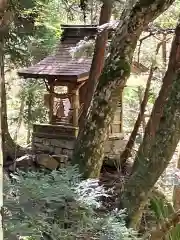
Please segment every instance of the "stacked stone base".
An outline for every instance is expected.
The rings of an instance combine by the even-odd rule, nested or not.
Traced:
[[[32,143],[33,152],[36,154],[40,154],[45,153],[51,155],[66,155],[70,159],[72,158],[76,137],[74,133],[76,129],[72,128],[73,129],[67,128],[65,127],[67,126],[47,125],[39,125],[40,127],[39,128],[37,124],[34,128]],[[121,134],[121,136],[114,138],[109,138],[109,139],[105,144],[105,158],[108,159],[119,159],[120,155],[126,144],[127,143],[123,140],[123,136]],[[49,131],[52,129],[54,131]],[[67,132],[64,131],[67,129]]]

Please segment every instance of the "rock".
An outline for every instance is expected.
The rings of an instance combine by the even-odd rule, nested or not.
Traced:
[[[11,171],[15,171],[15,169],[18,169],[16,168],[23,170],[28,169],[30,167],[34,166],[34,157],[35,159],[34,155],[31,155],[27,154],[21,157],[16,159],[13,164],[12,164],[7,168]]]
[[[57,155],[58,155],[62,153],[62,148],[55,147],[54,150],[54,154]]]
[[[41,155],[37,155],[37,159],[36,160],[37,164],[51,170],[56,170],[59,166],[60,165],[58,161],[54,158],[51,156],[47,154],[39,154]]]
[[[52,155],[53,158],[58,161],[61,168],[66,167],[69,163],[69,157],[66,155],[59,154],[57,155]]]
[[[56,139],[52,139],[51,141],[51,145],[56,147],[70,149],[70,150],[74,149],[74,147],[75,141],[70,140]]]
[[[73,150],[66,149],[62,149],[62,154],[65,155],[66,155],[70,158],[72,158],[73,152]]]
[[[33,149],[37,154],[37,151],[45,151],[51,153],[49,152],[54,152],[54,147],[50,145],[46,145],[42,143],[41,144],[39,143],[34,143],[33,145]]]

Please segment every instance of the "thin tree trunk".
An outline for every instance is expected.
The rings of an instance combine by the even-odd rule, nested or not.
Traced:
[[[180,209],[180,189],[179,184],[177,185],[175,185],[173,191],[173,203],[174,207],[176,210]],[[177,167],[180,171],[180,154],[179,152],[179,156],[177,164]]]
[[[179,68],[180,56],[180,36],[179,29],[177,26],[176,32],[176,36],[174,37],[171,49],[169,60],[168,68],[163,79],[163,84],[159,93],[159,95],[154,104],[150,118],[146,126],[145,132],[144,136],[143,141],[140,146],[137,153],[133,167],[133,172],[135,172],[137,167],[139,166],[139,159],[143,157],[144,153],[148,152],[150,148],[150,143],[154,136],[159,126],[160,119],[162,115],[164,107],[165,104],[171,90],[172,85],[173,81],[176,77],[177,73],[177,69]]]
[[[174,60],[174,56],[171,54],[170,62],[174,61],[175,63],[174,73],[172,76],[173,82],[169,97],[165,104],[163,113],[161,116],[159,126],[149,144],[148,150],[142,154],[138,160],[138,165],[136,162],[136,169],[134,169],[127,183],[125,184],[124,189],[125,189],[121,197],[119,207],[122,208],[126,208],[128,213],[128,224],[134,227],[139,221],[143,211],[144,207],[147,202],[149,194],[160,176],[164,171],[168,165],[173,155],[180,138],[180,93],[180,75],[178,67],[177,58],[180,53],[180,48],[178,47],[175,53],[175,62]],[[173,50],[177,42],[180,38],[180,22],[176,29],[176,36],[173,42],[172,47]]]
[[[139,86],[137,92],[139,100],[140,108],[141,111],[141,105],[144,97],[143,96],[143,88]],[[142,117],[142,121],[141,125],[142,123],[143,132],[144,134],[146,125],[145,116],[145,112]]]
[[[98,35],[96,40],[94,54],[90,71],[89,78],[87,82],[86,93],[86,99],[85,99],[83,112],[80,119],[80,128],[82,128],[84,123],[85,118],[87,114],[92,98],[95,88],[96,84],[101,72],[104,65],[105,54],[107,41],[108,41],[108,30],[104,30],[103,32]],[[111,0],[103,0],[103,4],[101,8],[100,18],[99,22],[99,26],[109,22],[111,17],[113,1]]]
[[[162,47],[162,56],[164,68],[166,71],[167,63],[167,41],[166,43],[167,39],[167,35],[165,34],[163,34]]]
[[[31,114],[32,108],[32,98],[31,94],[29,94],[28,99],[28,124],[27,139],[27,144],[29,144],[31,140],[31,131],[32,123],[31,125],[32,121],[32,112]]]
[[[4,76],[4,40],[2,36],[0,39],[0,53],[1,61],[0,66],[1,76],[1,82],[0,86],[1,90],[1,141],[2,139],[1,145],[2,149],[1,149],[3,152],[2,156],[4,157],[5,155],[5,149],[6,129],[7,115],[5,114],[6,112],[5,104],[4,103],[6,95],[5,97],[4,94],[5,81]]]
[[[18,134],[22,123],[23,117],[24,107],[24,103],[25,99],[23,98],[22,97],[19,111],[19,114],[18,119],[17,126],[14,136],[13,140],[16,142],[17,140]]]
[[[175,0],[154,0],[148,1],[140,0],[134,7],[128,16],[124,20],[120,22],[116,30],[116,32],[111,44],[110,54],[106,60],[104,68],[99,80],[90,109],[90,110],[83,129],[76,144],[73,160],[73,164],[79,164],[79,168],[84,177],[88,177],[95,178],[99,177],[104,157],[104,144],[108,137],[108,131],[110,124],[113,120],[114,115],[119,101],[119,92],[123,89],[130,74],[132,59],[139,37],[145,27],[171,5]]]
[[[120,157],[121,165],[123,166],[128,158],[131,157],[132,150],[136,139],[137,134],[141,124],[144,117],[146,107],[148,102],[149,92],[154,71],[154,60],[151,65],[150,71],[149,74],[147,81],[145,90],[144,95],[144,97],[140,107],[140,111],[138,115],[137,119],[135,123],[134,128],[126,145],[125,149],[122,153]],[[156,53],[156,57],[160,49],[161,44],[160,42],[157,46]]]

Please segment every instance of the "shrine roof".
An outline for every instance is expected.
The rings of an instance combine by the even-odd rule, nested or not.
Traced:
[[[62,80],[60,79],[67,80],[77,80],[86,77],[88,78],[89,72],[91,65],[92,59],[90,58],[85,57],[73,58],[70,53],[71,49],[75,45],[71,44],[63,44],[59,47],[59,51],[53,55],[47,57],[36,64],[29,67],[25,69],[19,71],[18,74],[26,78],[44,78],[48,79],[51,78]]]
[[[74,57],[72,55],[72,48],[74,48],[80,40],[82,40],[86,37],[94,38],[97,33],[97,26],[93,25],[62,25],[61,27],[64,31],[61,38],[60,42],[57,47],[53,55],[48,56],[39,62],[27,68],[19,70],[18,73],[21,76],[25,78],[29,78],[52,79],[56,79],[59,81],[79,82],[83,80],[87,80],[88,78],[91,65],[92,61],[91,57],[84,56]],[[145,71],[144,67],[139,65],[139,63],[137,67],[137,63],[133,63],[132,67],[132,71],[138,73],[136,72],[141,72]]]
[[[55,53],[45,58],[39,62],[27,68],[19,70],[17,73],[25,78],[38,78],[55,79],[67,81],[80,81],[83,79],[87,79],[89,75],[89,71],[91,66],[92,61],[91,57],[84,56],[74,57],[72,55],[72,48],[76,46],[79,41],[84,39],[84,37],[94,37],[97,32],[97,27],[94,25],[85,25],[87,26],[79,25],[64,25],[60,27],[64,30],[60,42],[57,47]]]

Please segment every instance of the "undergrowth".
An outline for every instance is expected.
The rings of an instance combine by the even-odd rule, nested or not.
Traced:
[[[93,180],[81,181],[80,175],[75,167],[69,167],[58,171],[54,171],[48,174],[43,171],[35,172],[18,172],[14,175],[11,181],[6,180],[4,183],[4,238],[8,240],[15,235],[17,239],[24,237],[29,240],[64,240],[87,239],[92,239],[127,240],[135,240],[140,239],[132,229],[126,228],[124,220],[125,216],[125,211],[120,212],[115,210],[109,213],[102,212],[102,205],[100,200],[102,196],[107,196],[108,194],[103,188],[99,186],[97,181]]]

